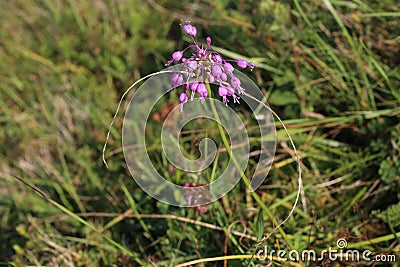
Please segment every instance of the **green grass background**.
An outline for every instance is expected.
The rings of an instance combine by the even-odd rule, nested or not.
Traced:
[[[120,97],[129,85],[144,75],[161,70],[173,51],[183,48],[189,40],[180,30],[180,20],[190,19],[197,28],[199,40],[211,35],[216,49],[227,58],[250,58],[258,66],[248,74],[264,92],[271,106],[284,120],[298,148],[302,165],[305,193],[292,218],[266,242],[270,248],[320,250],[336,246],[337,238],[346,238],[349,248],[369,249],[375,254],[395,254],[400,260],[400,68],[400,3],[394,0],[378,1],[282,1],[266,0],[252,1],[236,0],[197,1],[145,0],[91,1],[63,0],[13,0],[0,3],[0,265],[29,266],[173,266],[193,259],[251,253],[255,240],[227,233],[233,231],[255,237],[274,228],[271,217],[261,214],[262,209],[241,183],[222,199],[210,205],[205,215],[194,209],[170,207],[154,200],[138,187],[127,170],[121,148],[122,113],[117,119],[106,154],[110,168],[106,169],[101,160],[101,153],[108,127]],[[287,137],[281,126],[277,125],[277,153],[271,172],[257,194],[278,222],[286,217],[293,204],[297,187],[296,163]],[[176,105],[176,95],[156,108],[148,136],[152,143],[152,159],[159,172],[172,180],[179,181],[185,174],[171,167],[161,153],[160,137],[156,134],[161,125],[160,118],[170,105]],[[201,129],[207,128],[219,143],[216,125],[200,122],[187,128],[195,130],[182,139],[189,157],[196,157],[196,142],[205,137]],[[307,266],[374,265],[373,262],[331,262],[327,259],[321,262],[301,262]],[[207,168],[203,176],[212,177],[222,171],[230,157],[221,152],[216,171]],[[228,266],[243,266],[247,260],[228,261]],[[44,195],[39,194],[14,176],[41,190]],[[246,172],[251,175],[256,161],[254,156]],[[221,261],[199,266],[224,266]],[[254,148],[260,142],[253,138]]]

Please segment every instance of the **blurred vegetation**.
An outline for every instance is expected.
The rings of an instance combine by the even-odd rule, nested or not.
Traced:
[[[132,82],[145,75],[162,69],[172,52],[183,47],[179,22],[188,18],[197,26],[200,38],[211,36],[216,49],[226,57],[252,59],[258,67],[248,74],[264,91],[272,108],[283,118],[295,141],[301,156],[305,190],[301,205],[283,228],[295,250],[335,247],[337,238],[345,238],[351,247],[362,250],[369,249],[376,254],[396,254],[399,260],[400,150],[400,3],[394,0],[378,1],[332,1],[219,0],[215,1],[127,0],[112,1],[40,0],[0,1],[0,182],[0,264],[50,266],[171,266],[194,259],[235,254],[249,254],[254,241],[233,235],[226,239],[228,229],[254,236],[260,232],[258,220],[260,208],[241,183],[221,200],[209,206],[207,213],[203,214],[194,209],[169,207],[152,199],[136,185],[125,165],[121,147],[121,115],[112,131],[106,156],[111,167],[107,170],[101,161],[101,152],[108,127],[120,97]],[[287,137],[278,124],[278,146],[274,165],[265,183],[257,192],[279,221],[284,219],[293,204],[296,187],[296,162],[292,159]],[[154,141],[155,149],[160,149],[158,131],[165,112],[177,103],[172,95],[171,100],[155,110],[149,136]],[[165,164],[165,157],[152,158],[160,172],[172,179],[178,179],[182,173]],[[189,144],[187,153],[196,155],[195,143],[204,137],[204,132],[195,132],[182,141]],[[286,247],[286,240],[278,233],[267,241],[269,247]],[[46,199],[13,176],[41,189],[52,201]],[[267,234],[274,227],[266,215],[261,229]],[[213,125],[199,123],[194,128],[217,129]],[[245,260],[229,261],[229,266],[242,266]],[[309,266],[334,264],[326,262],[310,262]],[[226,155],[220,157],[221,169],[228,159]],[[249,175],[255,163],[253,159],[248,168]],[[354,263],[363,266],[375,263]],[[202,226],[194,221],[209,223]]]

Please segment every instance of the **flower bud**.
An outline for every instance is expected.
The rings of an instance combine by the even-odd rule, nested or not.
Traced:
[[[179,86],[181,85],[183,81],[183,77],[182,75],[178,73],[174,73],[171,78],[171,85],[174,87]]]
[[[224,96],[228,95],[228,92],[226,87],[224,86],[220,86],[218,92],[219,96],[223,97]]]
[[[180,111],[183,112],[183,108],[184,104],[188,102],[188,97],[186,93],[184,92],[183,91],[180,95],[179,99],[180,103]]]
[[[195,37],[197,33],[197,31],[196,27],[193,26],[189,23],[191,22],[185,22],[184,26],[183,27],[185,33],[191,36]]]
[[[241,68],[246,68],[247,66],[247,61],[243,59],[240,59],[236,61],[238,66]]]
[[[214,61],[218,63],[222,63],[222,58],[219,54],[215,54],[213,57]]]
[[[193,92],[197,92],[199,84],[197,81],[196,81],[192,83],[190,88]]]
[[[227,82],[227,77],[226,73],[223,72],[220,76],[220,79],[225,82],[226,80]]]
[[[192,71],[196,70],[197,68],[197,62],[195,61],[191,61],[187,63],[188,69]]]
[[[226,73],[231,74],[234,70],[234,68],[230,63],[226,62],[224,65],[224,69]]]
[[[206,43],[209,48],[211,45],[211,38],[209,37],[206,38]]]
[[[240,59],[236,61],[237,65],[241,68],[245,68],[248,67],[252,69],[254,68],[254,64],[251,63],[246,60],[242,59]]]
[[[197,91],[199,93],[200,97],[200,99],[203,99],[207,97],[208,96],[208,92],[205,84],[204,83],[200,83],[198,86]]]
[[[222,74],[222,70],[220,66],[218,65],[213,65],[211,68],[211,74],[218,79],[218,77]]]
[[[179,99],[180,103],[186,103],[188,101],[188,97],[186,93],[184,92],[183,91],[180,95]]]
[[[215,77],[210,73],[208,78],[210,83],[214,83],[215,81]]]
[[[232,77],[231,80],[231,84],[233,88],[235,88],[239,87],[241,83],[239,79],[236,77]]]
[[[172,54],[172,59],[175,61],[179,61],[182,57],[183,53],[181,51],[177,51]]]

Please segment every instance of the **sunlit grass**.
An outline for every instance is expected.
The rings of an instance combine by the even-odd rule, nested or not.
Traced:
[[[293,216],[279,232],[265,242],[270,247],[288,249],[288,242],[297,250],[335,247],[337,238],[346,238],[349,248],[368,249],[377,254],[396,254],[399,260],[399,214],[395,212],[400,196],[400,130],[400,91],[398,2],[394,1],[373,2],[351,1],[294,2],[266,1],[248,5],[241,1],[191,2],[122,0],[114,2],[61,0],[51,1],[18,0],[0,2],[0,180],[0,262],[16,265],[55,266],[172,266],[198,259],[229,259],[229,255],[238,259],[227,266],[241,266],[252,252],[260,230],[266,235],[290,212],[296,195],[297,169],[288,137],[277,122],[277,151],[273,167],[257,195],[272,213],[274,220],[264,214],[263,224],[259,224],[260,206],[242,182],[222,199],[210,205],[205,215],[193,209],[171,207],[154,200],[138,187],[126,168],[121,148],[122,113],[112,129],[106,154],[109,170],[102,164],[101,155],[108,127],[120,96],[136,80],[163,67],[171,52],[181,48],[178,18],[191,19],[203,37],[210,35],[218,51],[228,57],[252,59],[258,68],[248,74],[263,90],[271,106],[283,119],[299,151],[303,173],[305,192]],[[209,135],[219,143],[217,162],[201,174],[212,181],[224,168],[229,158],[218,136],[218,128],[212,122],[188,125],[180,141],[188,157],[197,158],[197,141]],[[154,165],[168,179],[183,182],[194,178],[169,164],[161,152],[159,131],[164,114],[170,107],[160,102],[148,131],[149,149]],[[255,150],[260,142],[257,132],[249,125],[252,146]],[[255,152],[245,173],[252,175],[257,158]],[[201,132],[205,124],[209,132]],[[310,262],[309,266],[325,263]],[[12,176],[19,176],[25,184]]]

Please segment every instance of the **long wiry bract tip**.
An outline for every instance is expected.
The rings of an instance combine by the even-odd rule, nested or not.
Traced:
[[[105,151],[109,140],[112,127],[117,116],[119,112],[122,102],[125,97],[130,91],[133,87],[134,87],[140,82],[155,75],[162,73],[170,73],[173,71],[169,70],[165,70],[167,71],[161,71],[154,73],[152,73],[143,77],[132,84],[124,93],[121,97],[114,115],[108,129],[107,135],[105,143],[103,147],[102,154],[102,160],[108,170],[108,165],[106,160],[105,157]]]

